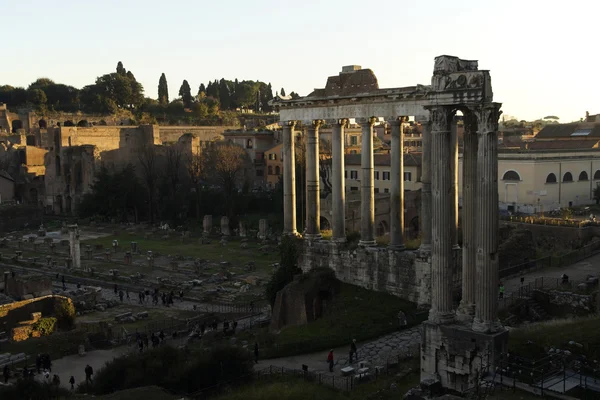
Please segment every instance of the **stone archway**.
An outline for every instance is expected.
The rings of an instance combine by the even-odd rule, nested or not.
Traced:
[[[22,121],[17,119],[12,121],[12,133],[17,133],[19,129],[23,129],[23,123]]]
[[[88,121],[86,120],[82,120],[77,123],[77,127],[88,127],[89,125]]]
[[[63,123],[64,128],[65,127],[74,127],[75,125],[73,121],[72,120],[68,120]]]
[[[39,128],[42,129],[47,129],[47,124],[46,120],[42,119],[41,118],[38,122]]]

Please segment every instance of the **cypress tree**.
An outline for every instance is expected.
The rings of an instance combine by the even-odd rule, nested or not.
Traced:
[[[166,77],[164,73],[163,72],[159,80],[158,89],[158,99],[160,104],[162,105],[166,105],[169,103],[169,99],[168,88]]]

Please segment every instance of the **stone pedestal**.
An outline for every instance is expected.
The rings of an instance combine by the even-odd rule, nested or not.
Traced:
[[[206,236],[210,235],[210,234],[212,230],[212,215],[205,215],[203,219],[203,235]]]
[[[246,237],[247,235],[245,224],[241,221],[239,221],[238,232],[239,236],[242,237]]]
[[[502,331],[491,334],[478,333],[461,324],[439,325],[427,321],[422,324],[421,381],[433,379],[440,381],[444,388],[455,390],[461,393],[476,386],[481,378],[488,372],[493,373],[502,353],[507,353],[508,331]]]
[[[220,224],[221,230],[221,235],[226,236],[230,236],[230,232],[229,221],[228,217],[224,216],[222,217],[221,218]]]
[[[268,221],[265,219],[260,219],[259,222],[259,229],[258,238],[262,240],[266,239],[267,238],[268,230]]]

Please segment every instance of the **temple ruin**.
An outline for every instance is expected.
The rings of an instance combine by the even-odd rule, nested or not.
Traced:
[[[280,99],[276,102],[283,127],[284,199],[284,234],[296,235],[295,165],[293,140],[297,127],[306,126],[306,173],[307,199],[302,268],[306,271],[318,266],[331,266],[340,280],[377,290],[387,291],[430,307],[429,320],[423,324],[421,374],[422,382],[439,382],[446,388],[463,392],[477,385],[483,374],[493,369],[499,356],[506,348],[508,333],[497,319],[498,267],[498,148],[497,131],[501,104],[493,102],[490,72],[478,69],[478,62],[444,55],[436,57],[431,85],[380,89],[373,71],[355,66],[344,67],[339,75],[328,78],[326,86],[298,99]],[[403,145],[404,123],[409,116],[423,123],[423,144],[421,210],[421,247],[415,251],[406,250],[404,243],[404,216]],[[361,208],[360,241],[358,249],[346,249],[343,131],[351,120],[362,125],[361,171]],[[391,149],[390,242],[386,248],[378,247],[375,240],[375,223],[373,126],[387,121],[392,127]],[[332,241],[323,241],[320,234],[319,149],[318,145],[319,129],[325,125],[332,126]],[[458,153],[455,129],[451,127],[457,112],[462,113],[464,122],[462,249],[458,245],[457,235],[458,215]],[[460,304],[455,308],[453,291],[463,289]]]

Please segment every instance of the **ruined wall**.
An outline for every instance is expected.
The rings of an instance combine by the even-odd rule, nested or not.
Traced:
[[[13,277],[9,274],[5,272],[4,281],[4,291],[6,295],[20,299],[28,295],[35,297],[51,294],[52,292],[52,284],[50,279],[44,276],[20,275]]]
[[[41,313],[42,317],[48,317],[54,315],[54,311],[56,303],[66,301],[71,302],[71,300],[63,296],[51,295],[30,299],[7,304],[0,305],[0,331],[8,332],[22,321],[31,320],[31,313]]]
[[[517,222],[501,221],[501,226],[509,226],[530,231],[533,235],[534,241],[538,247],[551,247],[559,243],[563,248],[574,249],[585,243],[594,237],[600,236],[600,227],[590,226],[578,228],[579,227],[571,227],[551,225],[533,224],[521,223]]]
[[[220,140],[223,140],[223,131],[236,128],[232,126],[159,126],[160,136],[160,142],[163,143],[177,142],[181,136],[187,133],[190,133],[194,135],[202,142],[208,142]]]
[[[598,292],[593,295],[579,294],[567,291],[555,290],[546,290],[548,291],[535,290],[533,296],[534,299],[547,311],[552,315],[562,315],[567,314],[586,315],[596,310],[596,302],[593,296],[598,296]]]

